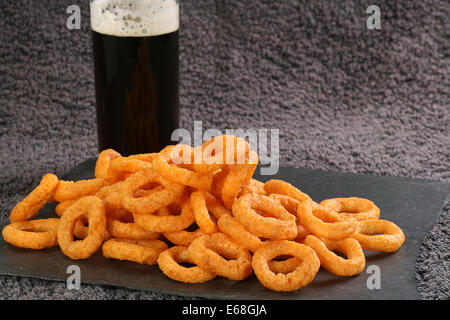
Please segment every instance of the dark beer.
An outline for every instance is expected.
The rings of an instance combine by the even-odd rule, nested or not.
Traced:
[[[99,151],[109,148],[116,150],[123,155],[154,152],[160,151],[163,147],[171,143],[171,133],[179,126],[179,102],[178,83],[179,79],[178,56],[178,29],[166,33],[165,31],[174,29],[173,25],[166,28],[164,25],[153,26],[149,23],[156,22],[169,24],[174,23],[166,18],[158,20],[157,11],[152,11],[150,15],[140,17],[144,14],[141,9],[135,14],[128,14],[124,11],[117,11],[123,15],[122,20],[119,13],[114,15],[120,17],[115,21],[121,25],[122,30],[117,30],[118,25],[110,28],[95,28],[93,23],[92,37],[93,43],[98,133]],[[110,1],[110,6],[101,10],[109,10],[114,13],[114,1]],[[135,1],[124,1],[131,8]],[[162,2],[160,0],[146,0],[150,3]],[[91,1],[91,20],[94,14]],[[151,20],[146,26],[146,17]],[[109,2],[105,0],[99,2]]]

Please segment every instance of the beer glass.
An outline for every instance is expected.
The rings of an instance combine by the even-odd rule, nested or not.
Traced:
[[[124,155],[157,152],[170,143],[171,134],[179,125],[179,67],[178,63],[179,11],[179,0],[90,0],[90,8],[93,48],[99,151],[111,148]]]

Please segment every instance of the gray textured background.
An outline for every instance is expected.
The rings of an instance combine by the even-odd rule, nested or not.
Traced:
[[[203,120],[204,127],[225,128],[280,128],[281,164],[329,170],[410,177],[450,181],[450,105],[449,2],[444,0],[392,1],[224,0],[181,0],[181,126],[191,129],[194,120]],[[57,0],[3,0],[0,11],[0,218],[5,219],[14,205],[37,184],[42,174],[52,171],[60,176],[82,160],[97,155],[92,54],[89,21],[88,1]],[[421,247],[416,276],[419,291],[424,299],[450,299],[450,204],[446,205],[431,233]],[[66,290],[64,284],[31,279],[2,276],[0,280],[0,299],[151,299],[170,298],[149,293],[95,286],[83,286],[83,291]],[[65,26],[67,5],[78,3],[82,8],[82,30],[69,31]],[[373,3],[379,4],[382,12],[382,30],[366,30],[366,8]]]

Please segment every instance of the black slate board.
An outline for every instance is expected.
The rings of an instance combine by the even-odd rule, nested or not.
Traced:
[[[57,247],[38,251],[16,248],[0,239],[0,274],[7,275],[31,277],[66,282],[68,275],[66,271],[68,266],[76,265],[81,268],[81,283],[117,286],[166,294],[215,299],[420,299],[414,279],[416,259],[419,247],[426,234],[430,231],[450,192],[450,184],[420,180],[411,180],[403,178],[328,172],[307,169],[289,168],[281,168],[276,177],[287,181],[297,186],[317,201],[334,197],[358,196],[371,199],[380,207],[382,218],[392,221],[402,228],[406,236],[406,242],[398,252],[391,254],[366,252],[367,261],[365,270],[359,275],[347,278],[335,276],[321,269],[311,284],[295,292],[285,293],[277,293],[264,288],[257,280],[255,276],[243,281],[236,282],[222,278],[217,278],[207,283],[194,285],[179,283],[168,278],[155,266],[145,266],[129,262],[114,261],[103,258],[100,252],[93,255],[90,259],[73,261],[63,255]],[[82,163],[69,172],[63,179],[74,180],[92,178],[96,159],[91,159]],[[371,274],[366,272],[369,265],[378,265],[381,273],[381,289],[368,289],[367,281]],[[39,217],[54,217],[54,204],[48,204],[40,213]],[[264,181],[274,177],[255,177]],[[0,226],[2,228],[8,221],[4,221]]]

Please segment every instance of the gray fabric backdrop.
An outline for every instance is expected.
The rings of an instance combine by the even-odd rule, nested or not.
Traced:
[[[192,130],[194,120],[202,120],[204,128],[280,128],[281,164],[329,170],[421,178],[450,181],[450,105],[449,4],[446,0],[400,1],[376,0],[382,12],[382,30],[369,31],[366,27],[366,9],[373,1],[241,0],[181,0],[181,106],[182,126]],[[97,155],[92,52],[89,24],[88,1],[48,0],[3,0],[0,11],[0,218],[5,219],[15,203],[34,187],[44,173],[53,172],[60,176],[82,160]],[[450,299],[450,205],[447,206],[420,250],[416,278],[419,290],[425,299]],[[83,286],[81,290],[66,290],[64,284],[16,277],[0,277],[0,299],[148,299],[175,298],[134,291],[95,286]],[[71,31],[65,27],[67,6],[78,2],[82,9],[82,29]]]

